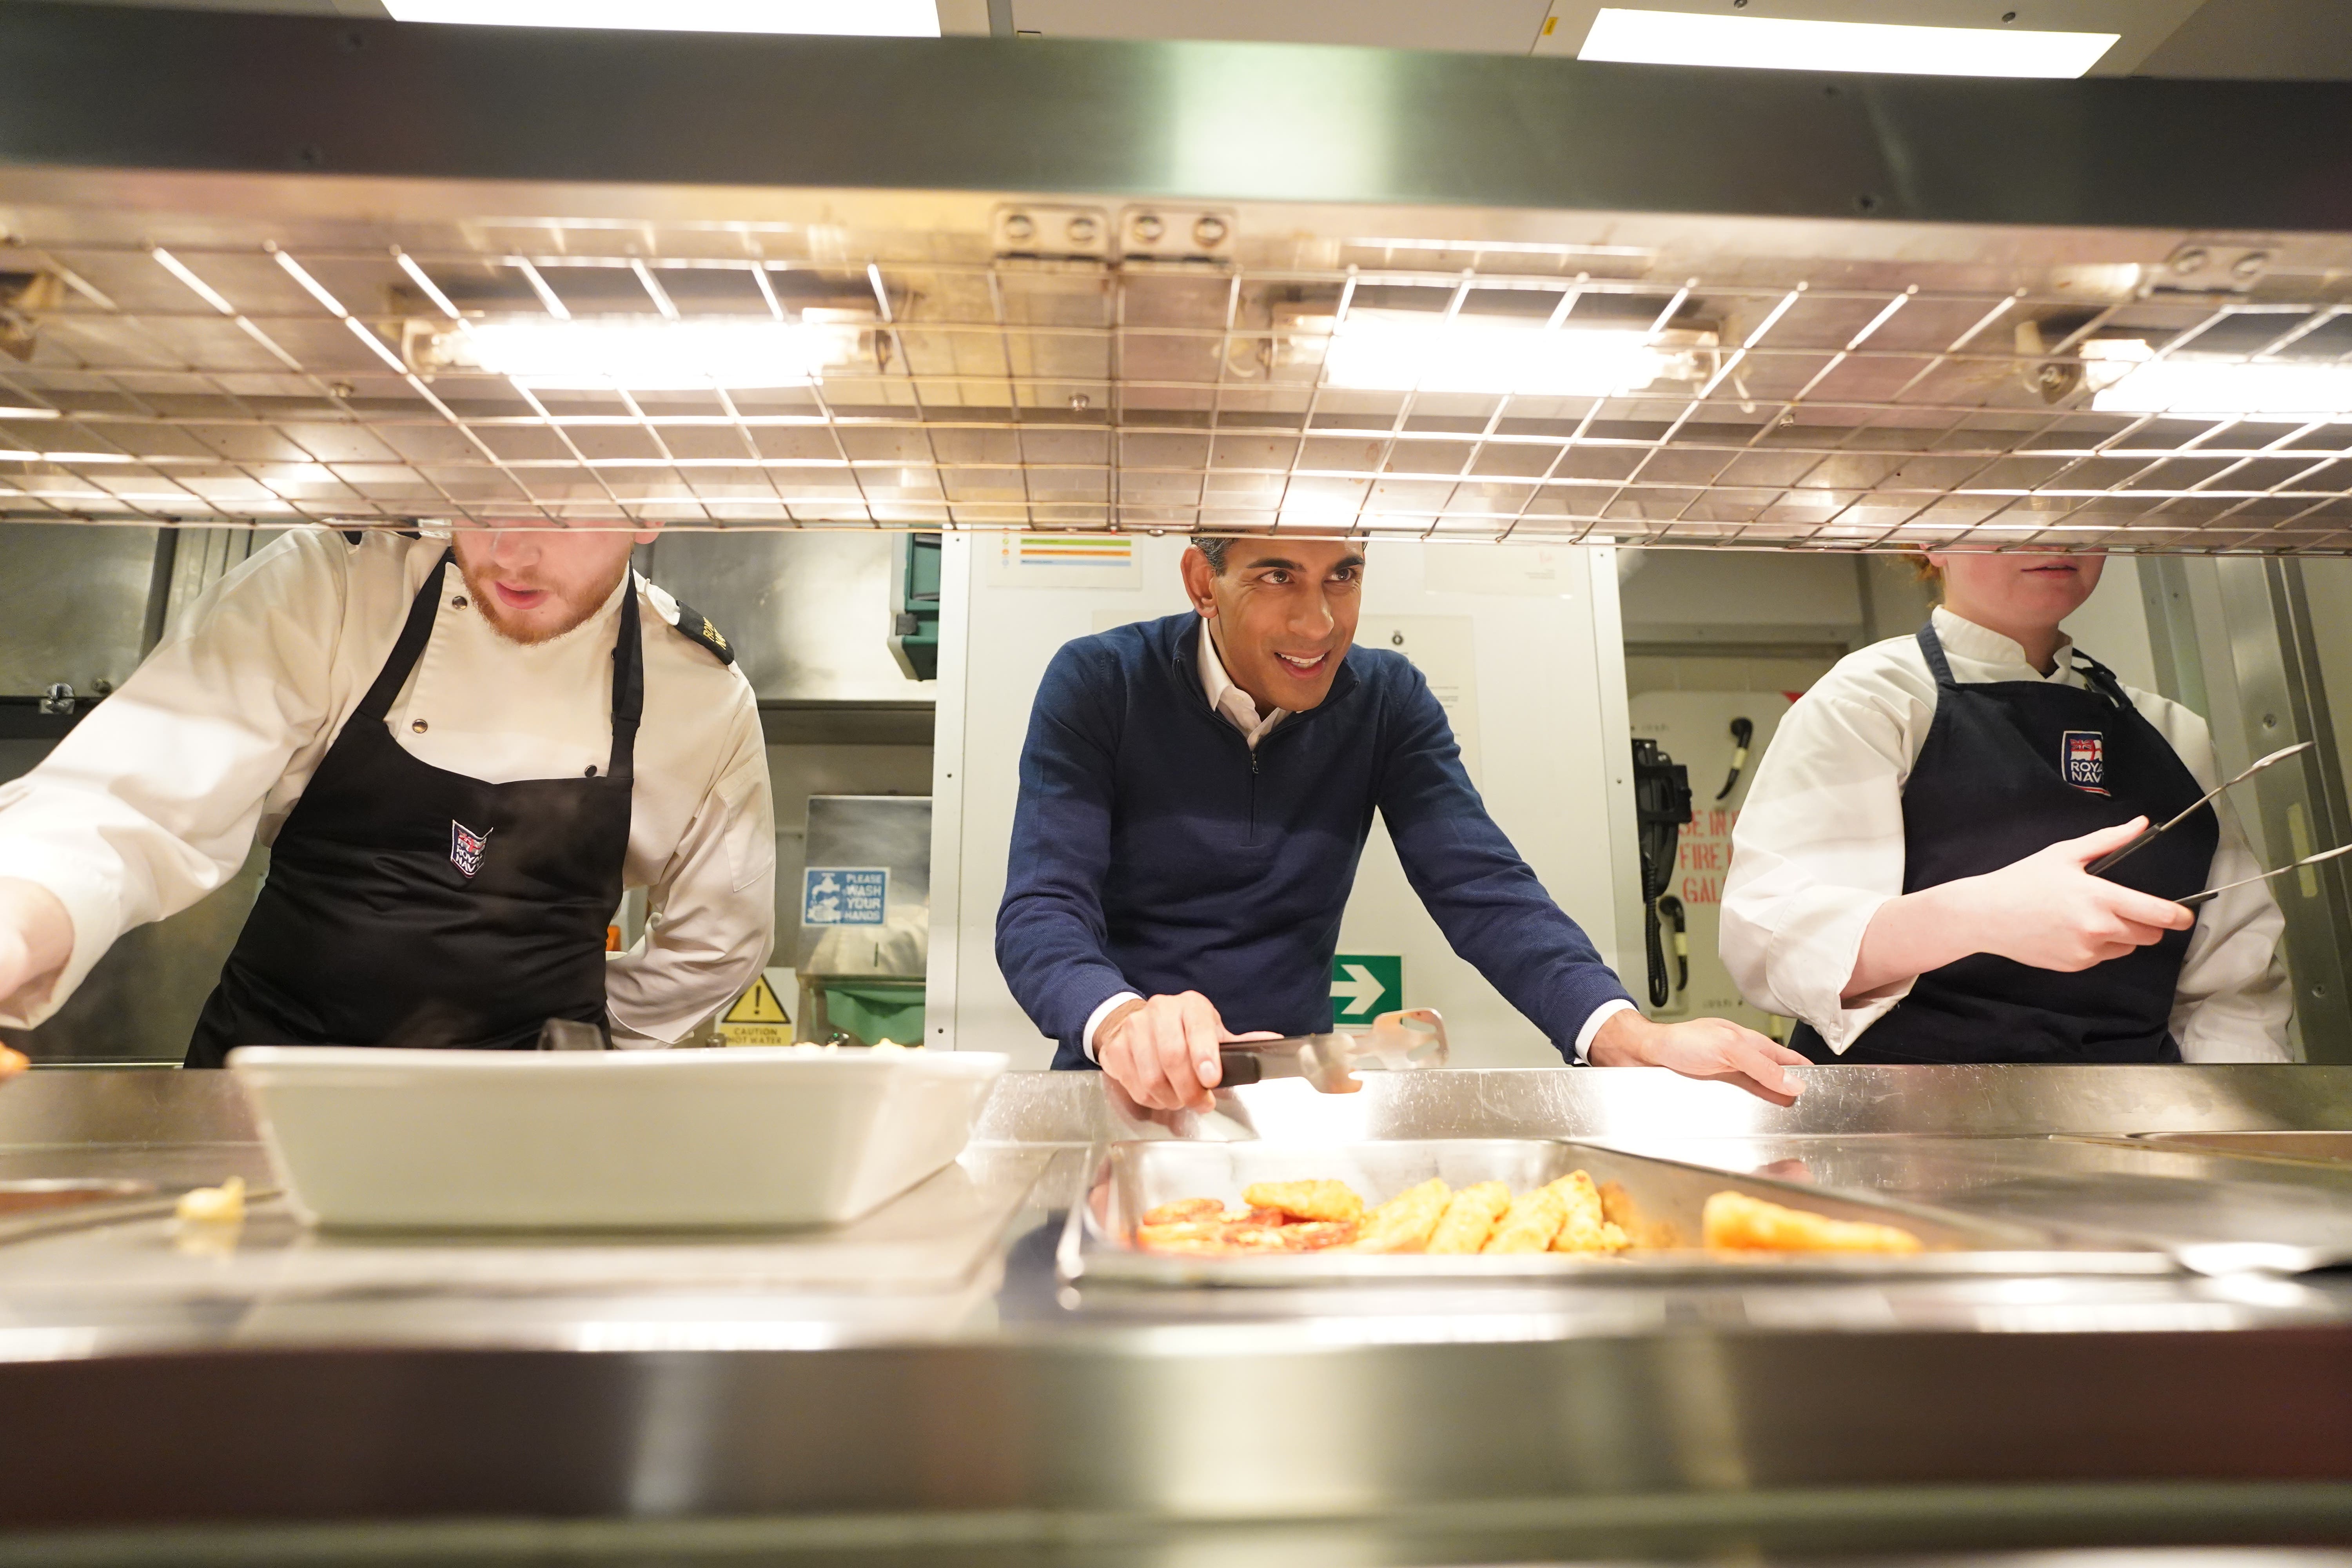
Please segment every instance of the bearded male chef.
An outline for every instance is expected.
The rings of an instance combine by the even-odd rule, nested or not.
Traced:
[[[1785,1100],[1799,1090],[1783,1068],[1804,1059],[1728,1021],[1706,1018],[1664,1027],[1643,1017],[1575,921],[1558,908],[1491,818],[1466,774],[1444,710],[1412,664],[1389,650],[1353,648],[1365,557],[1348,542],[1256,537],[1201,539],[1181,562],[1191,612],[1074,640],[1057,653],[1040,685],[1024,752],[1006,893],[998,916],[996,955],[1015,997],[1042,1032],[1059,1039],[1056,1068],[1098,1066],[1144,1106],[1202,1106],[1220,1079],[1220,1043],[1329,1029],[1329,975],[1344,910],[1375,809],[1382,816],[1408,879],[1451,943],[1573,1062],[1663,1065],[1691,1076],[1727,1079]]]
[[[740,993],[764,963],[772,937],[773,828],[764,752],[752,694],[717,630],[630,570],[630,548],[655,536],[608,526],[458,527],[449,538],[300,529],[276,542],[210,591],[175,634],[26,777],[0,788],[0,1023],[29,1028],[56,1010],[121,932],[187,907],[235,873],[257,836],[272,849],[267,881],[194,1031],[186,1064],[215,1068],[238,1045],[285,1044],[528,1048],[550,1018],[597,1026],[624,1048],[667,1046]],[[606,928],[626,887],[649,889],[647,933],[635,950],[606,959]]]

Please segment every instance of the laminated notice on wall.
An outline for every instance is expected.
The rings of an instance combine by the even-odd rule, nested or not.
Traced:
[[[878,926],[886,923],[889,874],[887,868],[808,868],[804,871],[803,926]]]
[[[1119,533],[1052,535],[1005,532],[978,546],[985,561],[987,584],[993,587],[1034,588],[1133,588],[1139,582],[1133,538]]]

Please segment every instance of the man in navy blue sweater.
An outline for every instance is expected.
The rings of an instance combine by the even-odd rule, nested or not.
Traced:
[[[1056,1068],[1099,1065],[1144,1105],[1203,1105],[1219,1078],[1220,1042],[1329,1029],[1329,973],[1343,911],[1375,808],[1382,816],[1409,880],[1454,947],[1575,1062],[1663,1065],[1692,1076],[1726,1079],[1784,1102],[1798,1087],[1781,1069],[1807,1059],[1725,1019],[1661,1026],[1643,1018],[1581,931],[1558,908],[1488,815],[1466,774],[1442,708],[1409,661],[1387,650],[1352,649],[1364,557],[1349,543],[1280,538],[1204,539],[1184,554],[1181,570],[1195,612],[1118,628],[1065,645],[1047,669],[1032,710],[995,951],[1015,997],[1042,1031],[1058,1040]]]

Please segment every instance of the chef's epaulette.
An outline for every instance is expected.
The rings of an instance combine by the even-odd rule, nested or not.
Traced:
[[[678,615],[674,626],[677,632],[708,649],[723,664],[731,665],[736,659],[730,641],[707,617],[679,600],[677,604]]]

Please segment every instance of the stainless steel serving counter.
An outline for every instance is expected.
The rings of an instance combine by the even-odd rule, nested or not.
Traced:
[[[0,1562],[783,1560],[873,1551],[900,1561],[1186,1561],[1209,1551],[1339,1562],[2352,1539],[2352,1276],[2234,1267],[2134,1278],[1583,1283],[1178,1291],[1058,1283],[1053,1247],[1096,1141],[1120,1133],[1089,1075],[1009,1077],[962,1163],[864,1222],[819,1237],[352,1239],[307,1234],[277,1202],[258,1204],[233,1240],[182,1233],[161,1214],[33,1233],[0,1226]],[[1292,1081],[1234,1090],[1204,1132],[1321,1143],[1388,1137],[1558,1137],[1988,1214],[2088,1226],[2154,1244],[2352,1246],[2352,1169],[2309,1139],[2295,1158],[2227,1152],[2232,1134],[2352,1131],[2352,1069],[2309,1068],[1821,1069],[1793,1108],[1649,1071],[1458,1072],[1370,1078],[1362,1095],[1324,1098]],[[173,1187],[270,1173],[226,1074],[43,1070],[0,1087],[0,1180],[118,1177]]]

